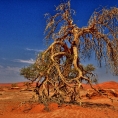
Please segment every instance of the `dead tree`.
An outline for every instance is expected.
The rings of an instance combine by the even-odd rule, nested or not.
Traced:
[[[47,18],[47,24],[45,30],[46,36],[46,40],[53,39],[53,43],[40,55],[37,58],[35,64],[34,64],[37,69],[36,70],[36,75],[39,75],[33,80],[35,80],[40,83],[41,78],[43,78],[43,82],[37,86],[39,89],[40,96],[42,101],[48,101],[56,99],[60,102],[65,102],[66,100],[65,96],[68,97],[70,102],[72,101],[76,101],[80,98],[80,105],[81,103],[81,99],[80,92],[83,79],[84,80],[88,82],[93,89],[91,79],[91,77],[95,77],[94,74],[87,71],[81,66],[81,63],[82,59],[86,58],[91,57],[91,54],[94,54],[96,59],[99,63],[100,67],[102,65],[102,61],[105,61],[106,65],[109,66],[114,74],[118,75],[118,8],[114,7],[107,9],[103,8],[99,10],[94,11],[88,22],[88,26],[80,28],[74,23],[73,16],[72,16],[75,12],[71,9],[70,5],[70,1],[66,2],[68,3],[62,3],[58,6],[56,7],[56,11],[55,15],[51,16],[50,14],[44,14]]]

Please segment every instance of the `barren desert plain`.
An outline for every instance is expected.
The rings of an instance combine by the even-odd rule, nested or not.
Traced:
[[[49,106],[49,111],[46,111],[44,105],[33,101],[32,97],[34,94],[34,92],[30,90],[25,91],[27,90],[24,89],[27,87],[23,86],[23,82],[21,82],[17,83],[17,87],[15,88],[11,88],[11,83],[5,84],[1,83],[0,86],[0,118],[118,118],[118,82],[110,81],[102,83],[93,86],[96,88],[98,88],[98,87],[104,90],[106,90],[105,91],[111,99],[109,99],[105,96],[98,95],[97,93],[90,89],[89,85],[83,85],[83,90],[81,90],[82,100],[82,106],[80,106],[76,104],[64,104],[60,106],[58,104],[54,103],[50,103]],[[87,97],[87,94],[86,96],[88,89],[89,91],[90,97]],[[34,86],[33,84],[32,87]]]

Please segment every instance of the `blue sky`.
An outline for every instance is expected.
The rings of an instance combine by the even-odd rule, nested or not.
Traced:
[[[46,43],[44,39],[45,35],[44,36],[44,31],[46,24],[46,20],[44,16],[45,13],[49,13],[54,14],[55,6],[60,5],[58,4],[64,0],[0,0],[0,83],[7,82],[14,82],[25,81],[25,79],[19,74],[19,70],[23,67],[33,63],[35,59],[37,54],[41,51],[45,50],[47,47],[46,48]],[[106,7],[118,6],[118,0],[71,0],[71,5],[72,9],[76,10],[76,16],[74,16],[74,20],[75,22],[79,27],[86,26],[89,19],[91,15],[95,9],[101,6],[108,6]],[[118,77],[110,75],[112,74],[106,73],[105,67],[101,68],[96,67],[96,71],[100,82],[105,81],[113,80],[118,82]],[[97,65],[93,60],[84,62],[85,64],[89,63],[93,63]]]

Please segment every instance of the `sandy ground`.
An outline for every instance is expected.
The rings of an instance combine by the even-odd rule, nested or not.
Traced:
[[[10,87],[6,86],[8,87],[4,87],[4,91],[2,88],[0,91],[0,118],[118,118],[118,97],[115,97],[111,96],[114,100],[113,104],[110,99],[103,97],[94,97],[90,99],[84,97],[82,106],[80,106],[76,104],[75,105],[69,104],[65,104],[61,106],[59,106],[55,103],[51,103],[49,106],[49,111],[46,111],[44,105],[37,103],[33,103],[31,99],[34,93],[31,91],[20,91],[20,89],[14,90],[13,88],[12,90],[8,89]],[[114,83],[114,86],[116,86],[116,88],[113,88],[113,82],[105,84],[104,82],[104,87],[102,83],[102,87],[107,88],[105,85],[106,85],[117,92],[118,92],[118,83]]]

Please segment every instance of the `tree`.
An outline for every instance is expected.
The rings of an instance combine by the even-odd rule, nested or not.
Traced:
[[[76,24],[74,24],[73,18],[74,10],[71,9],[70,5],[70,1],[69,1],[65,3],[62,3],[58,6],[56,7],[56,11],[55,15],[51,16],[50,14],[44,14],[47,18],[47,24],[45,30],[46,36],[46,40],[49,41],[49,39],[53,39],[53,42],[43,53],[39,54],[34,65],[33,69],[33,73],[36,73],[34,78],[32,78],[32,81],[37,81],[36,91],[38,92],[40,102],[46,104],[50,101],[55,101],[59,103],[61,103],[65,102],[67,97],[69,98],[69,102],[73,102],[78,101],[78,97],[80,99],[80,103],[81,105],[81,101],[80,90],[83,80],[90,84],[90,85],[93,89],[92,82],[91,78],[95,78],[94,74],[90,71],[94,71],[94,67],[91,66],[93,65],[88,65],[88,66],[84,68],[81,63],[81,61],[85,58],[91,58],[91,54],[94,54],[96,59],[101,67],[103,60],[106,64],[106,65],[110,67],[113,73],[117,75],[118,73],[118,29],[117,25],[118,21],[118,8],[114,7],[107,9],[103,8],[99,10],[94,11],[94,12],[90,18],[86,27],[79,28]],[[53,94],[49,94],[51,90]]]

